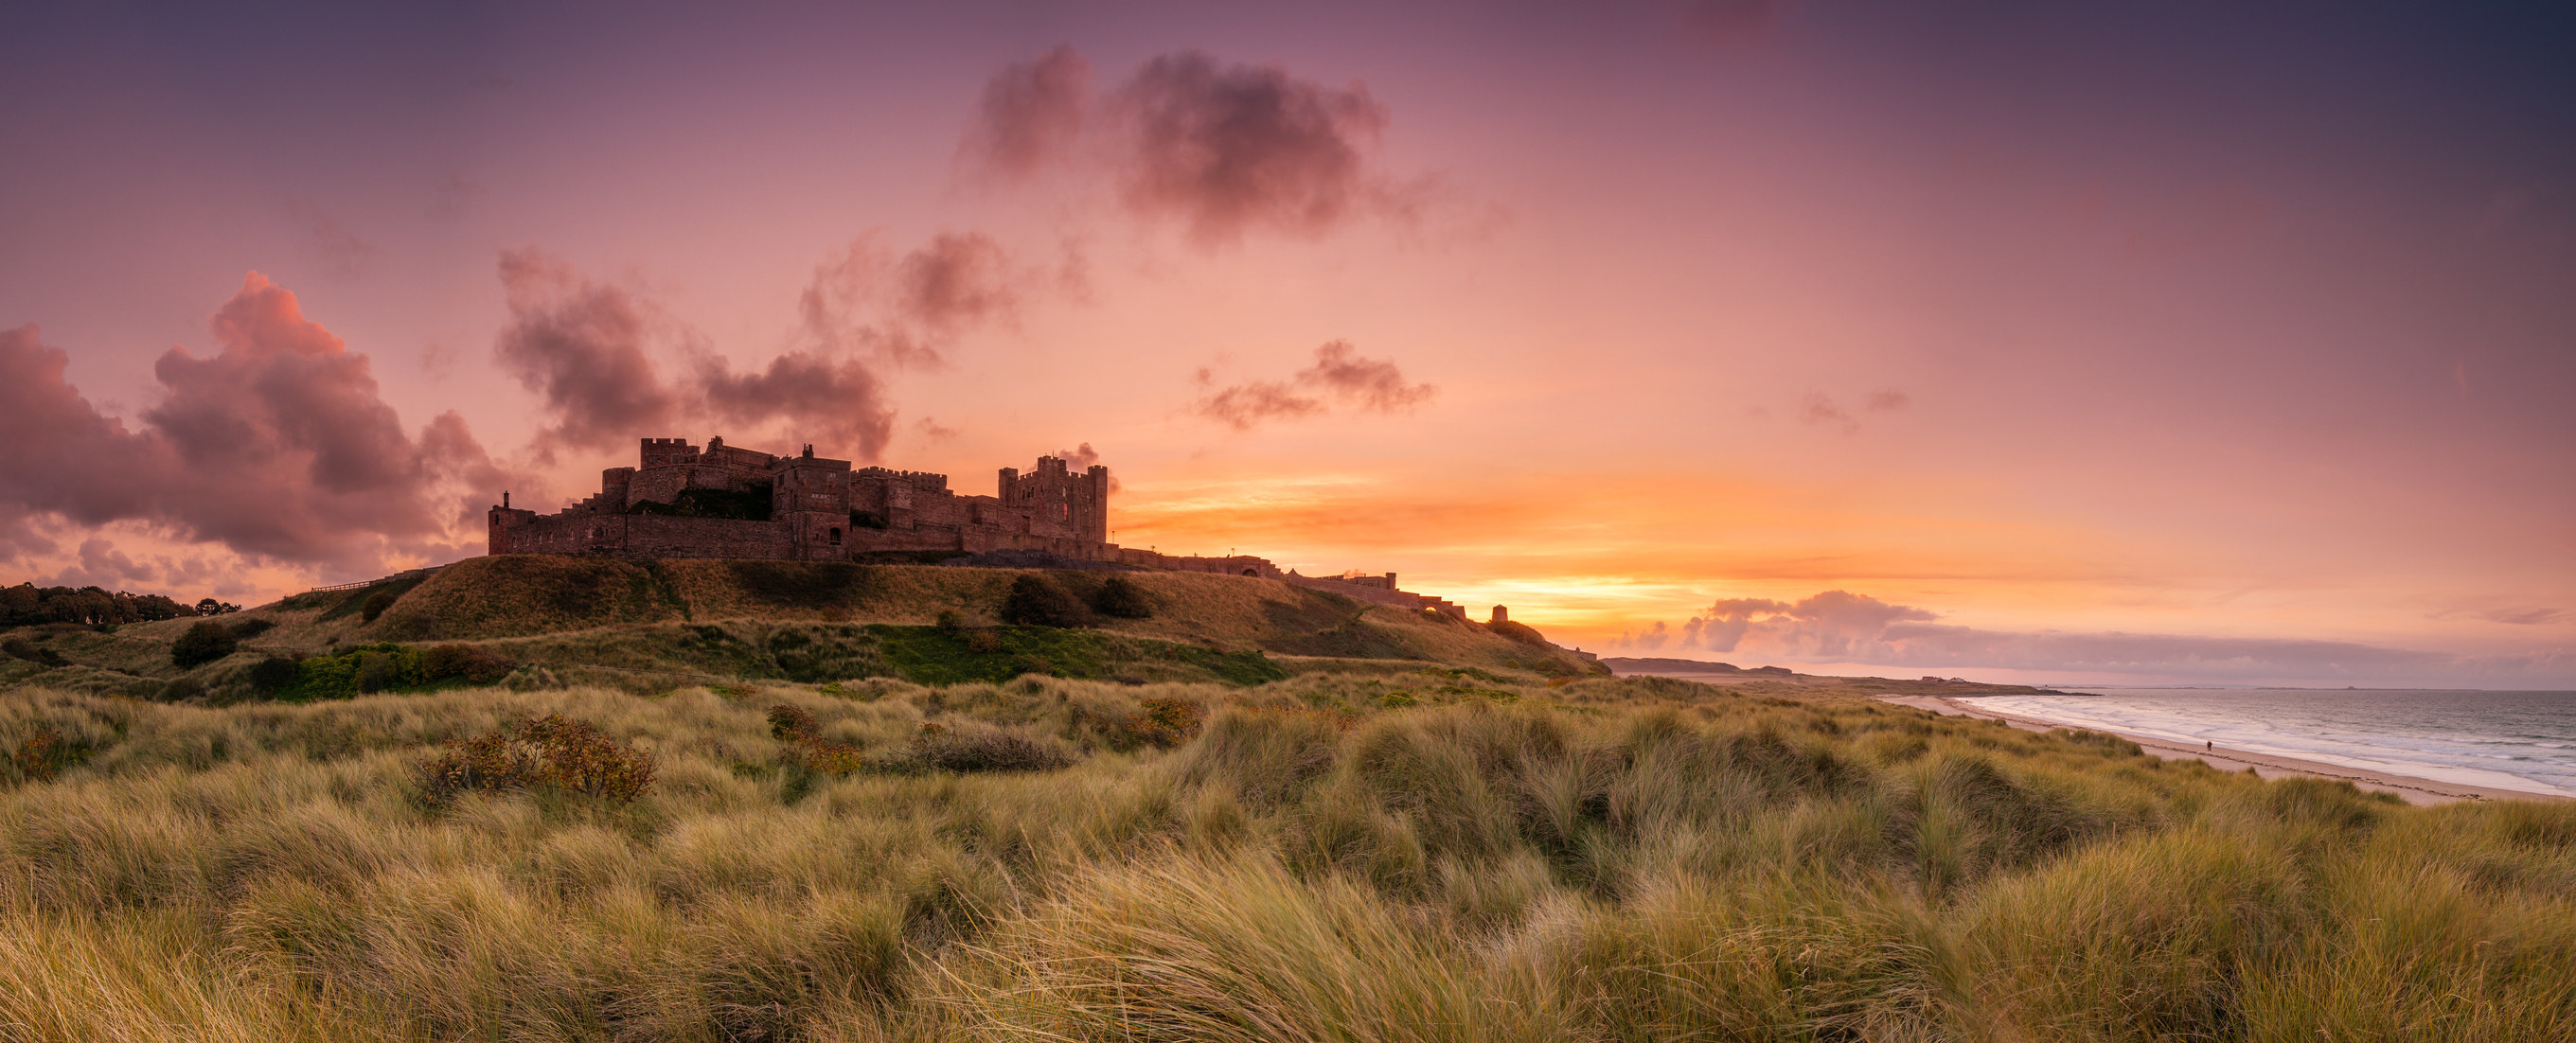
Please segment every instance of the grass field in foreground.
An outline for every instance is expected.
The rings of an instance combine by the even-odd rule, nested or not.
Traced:
[[[650,698],[607,689],[459,690],[308,704],[169,705],[41,690],[1,692],[0,1035],[15,1040],[2250,1040],[2534,1040],[2566,1038],[2576,1006],[2576,805],[2528,803],[2409,808],[2311,779],[2263,783],[2081,733],[2038,735],[1833,695],[1781,700],[1658,678],[1527,684],[1464,674],[1442,684],[1309,673],[1249,688],[1024,679],[927,689],[897,681],[688,689]],[[652,786],[630,804],[542,787],[424,803],[415,766],[514,717],[553,713],[587,721],[655,760]],[[779,706],[811,716],[805,739],[780,739]],[[929,757],[976,741],[1026,757]]]

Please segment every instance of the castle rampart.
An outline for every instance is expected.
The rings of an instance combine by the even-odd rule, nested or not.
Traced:
[[[1066,558],[1144,568],[1274,578],[1398,607],[1435,609],[1463,617],[1463,611],[1443,600],[1397,591],[1394,574],[1324,578],[1297,577],[1256,556],[1184,557],[1107,543],[1110,470],[1097,464],[1075,474],[1060,457],[1041,456],[1032,470],[1000,469],[997,496],[960,495],[949,489],[946,475],[869,466],[816,456],[810,444],[794,457],[732,447],[713,437],[703,449],[678,438],[641,438],[638,466],[605,469],[600,491],[549,516],[498,504],[488,510],[487,553],[597,554],[633,558],[745,558],[787,560],[848,560],[876,552],[953,552],[964,555],[1003,550],[1042,551]]]

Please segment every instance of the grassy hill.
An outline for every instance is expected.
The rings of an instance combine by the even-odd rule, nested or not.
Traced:
[[[108,634],[68,627],[27,635],[65,666],[14,657],[0,664],[0,681],[146,697],[242,698],[259,693],[250,670],[264,658],[403,654],[384,646],[469,645],[519,669],[511,682],[521,687],[587,682],[644,690],[763,679],[821,682],[892,678],[927,683],[1006,679],[1023,673],[1124,682],[1204,681],[1249,684],[1314,670],[1408,673],[1430,666],[1536,678],[1582,676],[1599,670],[1523,627],[1494,628],[1433,613],[1409,612],[1266,579],[1191,573],[1044,572],[1078,600],[1093,600],[1112,574],[1137,587],[1151,611],[1143,618],[1100,617],[1078,629],[997,625],[1012,584],[1028,570],[726,560],[628,561],[560,555],[469,558],[433,574],[350,590],[302,594],[221,619],[243,633],[234,654],[190,669],[173,666],[169,649],[197,620],[135,624]],[[421,688],[432,681],[417,677],[394,687]]]

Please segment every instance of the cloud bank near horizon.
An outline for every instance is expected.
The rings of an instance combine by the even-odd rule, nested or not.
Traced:
[[[2002,631],[1939,623],[1936,612],[1841,590],[1828,590],[1794,602],[1758,598],[1720,599],[1676,629],[1661,621],[1622,634],[1612,648],[1633,654],[1698,653],[1801,663],[1846,663],[1940,671],[1983,668],[2219,681],[2301,680],[2446,681],[2457,683],[2557,683],[2576,676],[2576,653],[2553,649],[2513,655],[2452,655],[2337,641],[2120,632]]]
[[[0,332],[0,438],[29,450],[0,455],[0,515],[10,533],[0,544],[13,553],[53,549],[26,524],[45,515],[90,528],[133,522],[258,559],[344,568],[366,568],[391,556],[454,555],[466,549],[456,538],[475,491],[509,479],[454,411],[441,413],[416,434],[405,431],[380,392],[369,358],[302,314],[294,295],[255,271],[209,321],[217,352],[204,357],[174,346],[153,367],[163,397],[140,414],[139,428],[102,413],[66,379],[68,352],[45,343],[34,324]],[[136,574],[110,547],[83,542],[84,572]]]

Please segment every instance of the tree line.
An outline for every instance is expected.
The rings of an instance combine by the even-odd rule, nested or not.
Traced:
[[[210,615],[239,610],[238,606],[207,597],[192,607],[162,595],[111,592],[97,586],[71,587],[38,587],[29,582],[0,589],[0,626],[19,626],[61,622],[95,626],[161,620],[196,615]]]

